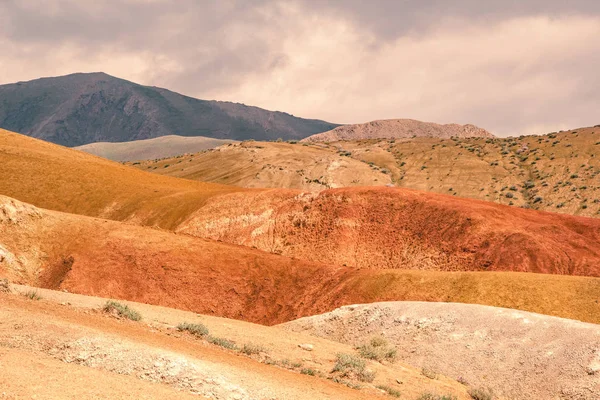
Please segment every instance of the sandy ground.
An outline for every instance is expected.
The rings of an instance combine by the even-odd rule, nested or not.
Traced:
[[[293,332],[303,332],[357,346],[374,336],[382,336],[397,346],[400,360],[416,366],[420,366],[467,382],[474,387],[490,387],[500,398],[519,400],[541,399],[548,400],[590,400],[600,398],[600,329],[598,325],[502,308],[450,303],[390,302],[365,305],[346,306],[327,314],[303,318],[280,326]]]
[[[466,387],[444,376],[434,381],[421,375],[420,371],[402,363],[385,363],[369,362],[368,367],[377,374],[373,384],[361,383],[360,391],[329,380],[336,353],[354,353],[350,346],[323,339],[249,323],[199,315],[183,311],[135,303],[125,302],[143,315],[141,323],[119,319],[98,311],[107,299],[77,295],[42,289],[36,289],[42,300],[36,301],[17,294],[0,294],[0,399],[43,398],[61,399],[70,398],[188,398],[189,394],[218,399],[355,399],[384,398],[385,394],[373,385],[393,385],[403,392],[403,398],[414,399],[424,392],[453,393],[460,399],[467,399]],[[260,354],[249,356],[233,350],[227,350],[173,329],[181,321],[205,323],[211,335],[235,341],[238,346],[251,343],[264,347]],[[13,284],[13,291],[22,294],[33,289]],[[317,377],[299,373],[302,368],[315,369]],[[312,351],[302,350],[301,344],[313,345]],[[302,366],[284,366],[283,359]]]

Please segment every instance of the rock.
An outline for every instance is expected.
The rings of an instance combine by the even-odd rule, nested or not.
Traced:
[[[299,344],[298,347],[299,347],[303,350],[308,351],[312,351],[314,347],[312,344]]]

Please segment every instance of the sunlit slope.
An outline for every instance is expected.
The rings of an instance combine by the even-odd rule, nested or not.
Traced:
[[[119,220],[130,220],[148,225],[156,225],[166,228],[173,228],[188,215],[203,205],[207,199],[215,195],[242,190],[237,188],[166,177],[148,173],[94,156],[0,129],[0,194],[12,197],[45,208],[79,214],[102,217]]]

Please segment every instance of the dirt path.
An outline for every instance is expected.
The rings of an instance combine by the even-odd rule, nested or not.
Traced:
[[[220,399],[368,399],[385,395],[373,385],[392,384],[397,380],[402,382],[403,395],[411,399],[426,391],[455,394],[461,399],[467,399],[465,387],[445,377],[432,383],[417,370],[400,363],[385,365],[370,362],[368,367],[377,373],[375,381],[356,390],[320,377],[299,374],[301,368],[311,369],[324,377],[331,371],[336,353],[353,353],[352,347],[330,341],[245,322],[198,315],[188,312],[135,303],[127,303],[143,315],[142,323],[112,318],[97,310],[107,299],[36,289],[41,301],[27,300],[24,296],[0,294],[0,366],[0,380],[6,399],[36,396],[40,398],[73,398],[88,397],[81,387],[88,370],[101,382],[107,382],[107,390],[98,389],[98,398],[164,398],[185,393]],[[265,351],[251,357],[224,349],[175,330],[173,326],[183,321],[206,324],[211,335],[234,341],[239,346],[250,343],[263,347]],[[46,371],[44,381],[55,381],[46,397],[43,384],[33,385],[35,375],[23,373],[20,379],[15,378],[16,371],[27,371],[32,363],[41,365],[39,371]],[[283,368],[283,360],[303,365],[296,368]],[[312,351],[303,350],[297,345],[309,343],[314,347]],[[25,293],[32,288],[16,286],[15,291]],[[65,386],[65,396],[61,397],[60,386]],[[70,369],[77,379],[63,378],[71,375]],[[146,391],[149,397],[137,396]],[[127,385],[128,378],[137,383]],[[159,384],[160,391],[151,388]]]
[[[475,387],[491,387],[498,396],[505,399],[592,400],[600,398],[600,326],[576,321],[502,308],[452,303],[391,302],[342,307],[330,313],[300,319],[280,326],[294,332],[303,332],[349,344],[359,345],[374,336],[382,335],[397,346],[399,359],[414,366],[421,366],[457,379],[461,377]]]

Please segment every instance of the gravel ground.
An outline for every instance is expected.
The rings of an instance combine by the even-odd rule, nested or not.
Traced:
[[[600,326],[576,321],[508,309],[468,304],[412,302],[387,302],[343,307],[329,313],[301,319],[280,325],[290,331],[303,332],[358,346],[374,336],[383,336],[397,347],[399,360],[417,367],[422,367],[467,382],[473,387],[487,387],[493,389],[497,399],[590,400],[600,398]]]

